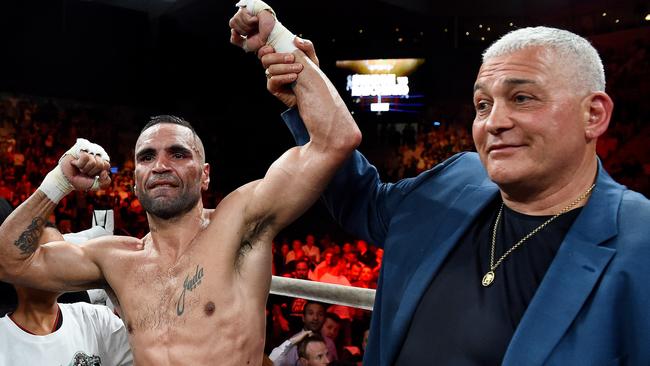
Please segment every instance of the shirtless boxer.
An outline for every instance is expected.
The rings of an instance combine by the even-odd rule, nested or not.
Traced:
[[[304,146],[291,148],[272,164],[264,178],[244,185],[230,194],[213,210],[203,209],[200,192],[208,189],[210,166],[204,162],[205,153],[200,139],[186,122],[171,116],[156,117],[140,134],[135,147],[135,173],[136,193],[147,213],[150,233],[142,239],[113,236],[91,240],[80,246],[59,242],[38,246],[36,241],[45,221],[61,198],[74,189],[81,191],[110,184],[108,156],[98,146],[82,142],[67,153],[34,194],[27,199],[0,227],[0,279],[21,285],[56,291],[70,291],[100,286],[111,287],[120,303],[136,365],[261,365],[266,321],[264,311],[271,278],[271,241],[279,230],[303,213],[318,197],[334,173],[360,143],[360,133],[346,107],[329,81],[301,51],[295,51],[295,59],[303,65],[301,73],[287,76],[296,80],[294,89],[299,107],[309,103],[320,106],[302,115],[308,127],[311,141]]]

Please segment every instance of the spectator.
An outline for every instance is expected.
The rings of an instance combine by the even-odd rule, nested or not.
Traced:
[[[302,249],[306,256],[311,262],[315,264],[320,262],[320,249],[315,243],[315,236],[309,233],[306,237],[305,245],[302,246]]]
[[[274,359],[274,361],[276,366],[294,366],[299,359],[297,350],[294,342],[290,341],[303,332],[310,331],[315,334],[319,334],[325,320],[325,306],[321,303],[309,301],[305,304],[303,316],[303,329],[298,333],[274,349],[271,353],[273,355],[283,355]],[[336,346],[331,340],[325,339],[326,347],[329,352],[331,359],[337,359],[336,352]]]
[[[306,260],[300,260],[295,264],[294,277],[297,279],[308,280],[309,268],[309,266]]]
[[[311,280],[320,281],[321,277],[327,272],[332,262],[332,258],[334,257],[334,252],[331,248],[326,250],[323,254],[324,260],[315,267],[310,278]]]
[[[296,239],[292,243],[292,250],[287,253],[286,257],[285,262],[287,266],[291,266],[290,263],[300,259],[305,256],[305,253],[302,248],[303,246],[301,242],[301,241]]]
[[[374,270],[367,266],[362,268],[357,282],[353,283],[353,286],[358,287],[365,288],[376,289],[376,285],[375,278],[373,271]]]
[[[347,277],[348,281],[354,285],[352,286],[356,286],[355,284],[359,279],[359,278],[363,265],[359,263],[354,263],[350,265],[349,264],[349,268],[347,272]]]
[[[367,242],[363,240],[357,240],[356,247],[358,254],[358,260],[363,263],[367,266],[374,268],[376,265],[375,255],[369,250]]]
[[[325,320],[321,329],[320,334],[324,337],[329,339],[336,344],[337,339],[340,331],[341,323],[340,325],[341,320],[337,315],[333,313],[327,312],[325,315]]]
[[[306,338],[299,343],[297,347],[298,349],[299,360],[298,361],[300,366],[325,366],[329,364],[331,359],[332,359],[328,352],[328,348],[323,338],[316,334],[315,334]]]

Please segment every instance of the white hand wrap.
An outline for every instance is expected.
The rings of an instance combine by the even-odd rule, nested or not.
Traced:
[[[104,159],[105,161],[110,162],[110,158],[103,148],[99,145],[82,138],[78,138],[76,142],[67,152],[63,154],[59,161],[67,155],[71,155],[75,157],[75,158],[79,158],[80,152],[84,151],[90,154],[98,156]]]
[[[46,176],[39,188],[52,202],[57,203],[65,196],[69,193],[74,190],[74,188],[62,171],[60,165],[61,160],[67,155],[71,155],[77,158],[79,158],[81,150],[102,158],[108,162],[110,162],[109,156],[101,146],[82,138],[78,138],[75,144],[67,152],[63,154],[59,161],[59,164],[49,173]],[[98,177],[97,176],[90,190],[96,190],[100,187]]]
[[[250,15],[257,16],[262,11],[267,10],[272,13],[276,20],[274,27],[267,41],[267,45],[272,46],[276,52],[285,53],[290,53],[297,49],[293,42],[295,38],[295,35],[280,23],[277,18],[277,15],[269,5],[260,0],[241,0],[235,5],[241,8],[246,8]],[[250,51],[247,46],[246,41],[244,43],[244,49],[246,52]]]
[[[57,203],[65,196],[69,193],[75,189],[70,183],[63,173],[60,166],[58,164],[53,170],[48,173],[39,188],[52,202]]]

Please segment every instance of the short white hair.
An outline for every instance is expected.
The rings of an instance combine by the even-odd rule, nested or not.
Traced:
[[[605,92],[605,76],[603,63],[598,53],[588,40],[569,31],[547,27],[540,26],[517,29],[508,33],[495,42],[483,52],[483,62],[495,57],[508,55],[526,48],[539,47],[550,49],[559,57],[562,64],[568,67],[573,67],[572,79],[577,87],[585,88],[588,92],[597,91]]]

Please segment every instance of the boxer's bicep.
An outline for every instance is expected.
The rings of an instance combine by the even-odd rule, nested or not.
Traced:
[[[51,242],[60,241],[65,241],[65,240],[62,234],[55,228],[50,226],[46,226],[43,231],[39,240],[40,243],[43,244]]]
[[[343,157],[336,152],[317,149],[309,143],[303,146],[291,148],[272,164],[264,177],[255,187],[250,205],[252,214],[262,218],[268,217],[272,218],[271,222],[277,231],[289,224],[306,211],[320,196],[338,167]]]
[[[20,285],[57,292],[70,291],[76,291],[98,286],[105,282],[101,269],[96,259],[97,251],[93,245],[81,246],[62,241],[56,241],[39,246],[17,271],[11,281]]]

